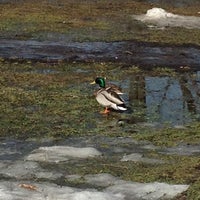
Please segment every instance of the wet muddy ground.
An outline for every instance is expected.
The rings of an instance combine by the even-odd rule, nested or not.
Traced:
[[[1,45],[0,48],[0,58],[7,60],[25,60],[47,62],[57,62],[61,61],[70,62],[109,62],[120,63],[124,65],[124,67],[129,67],[134,65],[139,66],[146,69],[151,69],[154,67],[170,67],[174,68],[178,70],[198,70],[200,61],[200,47],[196,45],[162,45],[155,43],[148,43],[132,41],[106,42],[84,42],[80,43],[76,42],[50,42],[44,41],[42,42],[30,40],[26,41],[10,40],[0,40]]]

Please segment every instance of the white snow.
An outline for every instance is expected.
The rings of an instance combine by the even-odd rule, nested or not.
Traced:
[[[158,159],[148,158],[143,156],[143,154],[137,153],[131,153],[133,154],[124,155],[122,159],[120,160],[124,162],[124,161],[128,161],[141,162],[153,164],[155,163],[158,164],[164,164],[164,161]]]
[[[120,181],[120,179],[109,174],[105,173],[100,173],[102,174],[93,174],[85,175],[84,178],[87,183],[97,186],[105,187],[110,186],[116,184],[117,181]]]
[[[175,197],[176,195],[185,191],[188,189],[189,185],[175,185],[164,183],[157,182],[149,183],[142,183],[127,181],[125,181],[117,177],[115,177],[109,174],[103,173],[102,174],[98,174],[88,175],[84,176],[84,177],[87,182],[87,183],[92,184],[97,186],[101,186],[108,187],[103,191],[108,192],[110,192],[116,194],[123,194],[125,197],[125,199],[136,200],[134,199],[152,200],[156,200],[164,198],[169,199]]]
[[[182,27],[190,29],[194,29],[195,28],[199,29],[200,27],[200,17],[190,16],[177,15],[172,13],[168,12],[161,8],[153,8],[148,10],[147,10],[146,14],[138,15],[133,15],[134,20],[135,19],[146,23],[149,24],[149,28],[150,26],[151,28],[153,23],[156,27],[164,27],[168,26],[173,27]]]
[[[163,199],[161,198],[169,199],[175,197],[178,193],[182,193],[182,192],[187,190],[189,186],[187,185],[171,185],[164,183],[155,182],[153,183],[124,183],[115,185],[108,187],[106,191],[109,191],[113,193],[122,193],[127,197],[132,197],[128,199],[135,199],[150,200],[148,199],[154,200]]]
[[[80,148],[68,146],[52,146],[48,147],[41,147],[35,150],[29,155],[27,156],[26,160],[37,161],[55,162],[66,161],[73,158],[78,158],[85,159],[89,157],[101,156],[100,155],[102,154],[97,149],[90,147]]]
[[[124,198],[125,197],[121,194],[115,194],[107,192],[95,192],[85,191],[81,191],[83,192],[78,192],[74,194],[73,195],[72,200],[123,200]]]
[[[97,191],[96,189],[91,189],[87,188],[83,189],[73,187],[61,186],[47,182],[43,183],[12,181],[0,181],[0,199],[7,200],[12,200],[16,199],[25,200],[29,199],[34,200],[57,200],[55,199],[64,200],[125,200],[133,200],[137,199],[150,200],[158,200],[164,198],[169,199],[174,197],[178,194],[183,192],[187,190],[189,186],[187,185],[171,185],[169,184],[156,182],[152,183],[140,183],[128,181],[125,181],[108,174],[103,174],[101,179],[101,174],[95,175],[93,179],[91,174],[90,177],[91,183],[94,183],[94,179],[100,178],[102,181],[113,180],[109,183],[112,184],[101,191]],[[20,186],[24,184],[33,186],[36,188],[33,190]],[[87,183],[90,183],[89,178]],[[96,184],[99,185],[99,183]]]
[[[51,180],[55,180],[58,178],[62,177],[62,174],[55,171],[48,171],[40,167],[39,163],[31,161],[25,161],[17,160],[19,161],[12,162],[8,162],[3,165],[0,165],[0,174],[1,174],[7,177],[18,179],[20,179],[20,180],[24,178],[26,179],[30,179],[34,177],[37,178],[43,178]]]
[[[15,163],[11,163],[9,162],[5,165],[0,168],[1,174],[5,174],[5,175],[10,177],[21,178],[25,177],[27,178],[33,176],[35,172],[39,170],[40,168],[38,163],[34,162],[30,162],[16,161]]]
[[[156,19],[165,18],[175,17],[179,16],[171,13],[166,12],[164,9],[160,8],[153,8],[149,10],[148,10],[145,16],[146,18],[151,19]]]
[[[107,191],[109,192],[100,192],[96,190],[92,190],[88,189],[89,190],[83,190],[75,188],[65,186],[61,187],[55,184],[49,184],[45,183],[43,184],[25,183],[33,186],[36,187],[36,190],[32,190],[25,188],[19,186],[22,185],[18,182],[13,182],[3,181],[5,182],[0,182],[0,199],[5,200],[12,200],[16,199],[25,200],[29,199],[34,200],[87,200],[124,200],[124,195],[119,193],[114,194],[114,193]]]
[[[189,156],[192,155],[196,155],[194,154],[199,155],[200,153],[200,145],[196,144],[198,145],[196,145],[180,144],[179,145],[169,148],[167,148],[163,149],[163,153],[167,154],[171,155],[169,154],[180,155],[185,155]]]

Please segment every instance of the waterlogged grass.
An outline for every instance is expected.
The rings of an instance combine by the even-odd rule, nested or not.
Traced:
[[[134,67],[122,71],[119,66],[113,64],[95,63],[89,65],[76,63],[70,64],[61,63],[53,65],[38,63],[9,63],[2,61],[0,64],[0,84],[1,88],[0,95],[0,116],[1,120],[0,127],[0,137],[24,139],[41,138],[48,138],[61,139],[73,136],[100,135],[115,137],[131,137],[137,140],[145,140],[151,142],[155,145],[161,147],[170,147],[186,143],[191,145],[200,143],[200,127],[199,123],[192,123],[178,129],[167,127],[157,128],[145,127],[140,123],[145,121],[145,109],[142,105],[137,104],[138,108],[134,108],[134,112],[122,114],[116,113],[112,113],[108,116],[103,116],[99,113],[102,109],[95,100],[93,94],[95,88],[89,84],[98,75],[106,76],[111,80],[116,81],[124,78],[128,74],[139,76],[139,75],[147,73],[136,67]],[[188,199],[195,199],[199,194],[200,161],[198,156],[188,156],[168,155],[160,154],[153,150],[146,156],[161,160],[166,164],[147,164],[139,162],[119,162],[120,158],[119,155],[112,157],[102,157],[94,159],[89,159],[85,162],[80,163],[74,167],[74,163],[62,164],[55,169],[64,170],[71,174],[78,174],[82,175],[95,173],[110,173],[115,176],[120,177],[127,180],[143,182],[162,181],[172,183],[190,184],[191,186],[186,194]],[[177,73],[172,70],[155,68],[152,72],[147,72],[155,76],[159,75],[176,77]],[[84,179],[72,184],[84,184]]]
[[[99,112],[103,109],[96,101],[93,94],[98,87],[89,84],[97,76],[107,77],[107,80],[117,81],[125,79],[129,75],[135,76],[133,87],[138,87],[138,84],[144,79],[138,79],[139,76],[143,77],[146,73],[150,73],[154,76],[166,76],[181,77],[174,70],[168,69],[163,69],[156,68],[150,72],[145,72],[136,67],[123,70],[118,66],[114,64],[94,63],[89,65],[76,63],[70,64],[61,63],[59,64],[28,63],[9,63],[2,61],[0,64],[0,69],[1,73],[0,80],[1,89],[0,94],[1,121],[0,128],[0,132],[1,136],[10,136],[26,138],[35,136],[40,137],[45,135],[52,136],[65,136],[77,134],[101,134],[113,136],[131,136],[139,140],[147,140],[152,142],[156,145],[167,146],[173,146],[180,142],[200,143],[200,137],[199,135],[200,129],[199,123],[192,123],[180,129],[176,129],[166,126],[165,128],[149,130],[148,126],[146,127],[137,123],[146,121],[145,108],[143,102],[134,102],[133,108],[134,112],[121,114],[113,112],[108,116],[102,116]]]
[[[183,43],[191,43],[200,44],[200,33],[199,29],[195,29],[191,30],[182,28],[171,28],[169,27],[164,30],[158,30],[148,29],[145,24],[139,22],[133,19],[131,15],[140,14],[144,14],[149,9],[153,7],[159,7],[160,5],[154,5],[138,1],[131,1],[127,0],[123,1],[110,0],[109,2],[104,0],[98,1],[89,0],[85,1],[68,0],[49,1],[43,0],[39,2],[33,0],[29,1],[26,0],[22,1],[12,1],[8,3],[1,4],[0,9],[0,36],[6,38],[29,39],[37,39],[44,40],[49,39],[58,40],[59,37],[74,41],[97,41],[131,40],[136,39],[142,41],[146,41],[178,44]],[[194,15],[198,15],[198,6],[177,8],[166,6],[162,7],[175,14]]]
[[[94,134],[100,132],[106,133],[107,129],[103,124],[109,124],[111,119],[117,120],[117,115],[110,116],[108,120],[98,112],[104,109],[100,107],[96,101],[93,94],[96,87],[90,85],[89,83],[93,81],[96,76],[100,74],[104,76],[106,73],[106,69],[110,71],[109,77],[114,79],[117,76],[113,72],[114,65],[95,64],[90,66],[79,64],[64,64],[64,63],[53,65],[38,63],[12,63],[0,62],[0,69],[1,73],[0,80],[1,89],[0,94],[1,123],[0,126],[0,133],[2,137],[14,137],[23,139],[37,137],[61,137],[73,135],[90,134]],[[99,123],[98,119],[102,119],[104,123]]]
[[[1,76],[1,131],[3,136],[8,136],[27,137],[47,135],[69,135],[77,132],[81,132],[81,127],[92,122],[92,118],[89,122],[85,115],[92,107],[93,100],[87,93],[83,92],[84,86],[80,83],[78,74],[72,74],[68,75],[68,69],[63,73],[41,74],[33,67],[31,71],[29,66],[25,66],[25,71],[18,71],[16,69],[22,70],[23,65],[14,65],[15,70],[13,70],[11,65],[7,72],[3,63]],[[86,77],[81,80],[87,82]],[[74,82],[76,83],[76,87],[74,89]],[[82,123],[83,118],[85,123],[83,125]],[[79,129],[77,129],[77,124],[79,125]],[[26,71],[27,67],[29,71]],[[46,66],[39,66],[42,67]]]
[[[150,141],[156,145],[159,146],[175,146],[179,143],[195,144],[199,144],[200,142],[200,127],[199,123],[192,123],[183,128],[171,128],[166,126],[165,128],[157,129],[149,131],[150,130],[144,129],[143,132],[140,128],[140,131],[138,133],[134,133],[133,137],[138,140],[145,140]]]

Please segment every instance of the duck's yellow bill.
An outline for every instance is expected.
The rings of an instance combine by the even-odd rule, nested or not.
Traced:
[[[96,82],[94,81],[89,84],[96,84]]]

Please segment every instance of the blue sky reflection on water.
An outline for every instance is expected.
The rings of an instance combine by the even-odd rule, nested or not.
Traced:
[[[191,121],[195,114],[198,115],[200,110],[200,104],[199,93],[200,89],[199,78],[197,75],[196,79],[191,79],[190,77],[178,80],[172,77],[146,77],[145,79],[146,99],[145,97],[147,115],[151,120],[163,123],[169,123],[175,125],[181,125]]]
[[[124,88],[129,90],[128,94],[129,102],[132,106],[134,110],[145,107],[145,117],[148,122],[157,123],[165,123],[173,125],[183,125],[188,123],[194,120],[198,120],[200,115],[200,72],[193,74],[181,74],[177,76],[142,76],[138,78],[134,77],[130,77],[130,82],[128,81],[129,88],[127,87]]]

